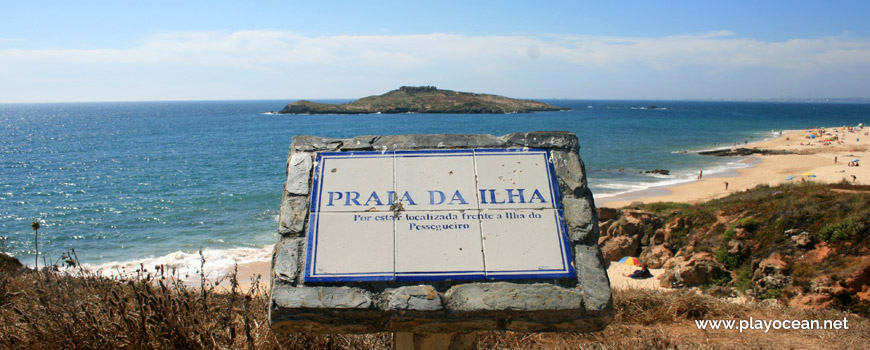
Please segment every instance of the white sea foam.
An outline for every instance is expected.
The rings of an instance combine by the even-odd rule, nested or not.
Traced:
[[[145,271],[153,274],[156,270],[156,266],[164,265],[164,272],[168,274],[172,271],[177,271],[178,276],[187,281],[198,280],[201,266],[205,272],[207,278],[218,278],[232,272],[236,264],[240,265],[257,262],[269,261],[271,258],[273,246],[267,245],[259,248],[206,249],[202,249],[202,256],[205,260],[205,264],[201,265],[201,258],[199,252],[190,253],[178,251],[161,256],[118,262],[110,262],[97,265],[87,264],[81,265],[86,269],[107,276],[127,276],[136,275],[138,270],[144,267]]]
[[[617,191],[608,193],[594,194],[595,198],[607,198],[634,192],[646,190],[655,187],[675,185],[692,181],[692,179],[679,177],[680,178],[672,178],[667,180],[651,182],[636,182],[628,184],[626,183],[608,183],[600,185],[603,187],[617,189]]]
[[[650,174],[647,176],[664,179],[662,181],[640,182],[616,182],[604,183],[597,186],[598,187],[617,190],[613,192],[596,193],[594,198],[608,198],[649,189],[659,187],[666,187],[696,181],[698,173],[693,170],[682,170],[684,171],[674,172],[670,175]],[[705,169],[699,169],[706,175],[718,175],[739,169],[751,167],[753,163],[745,162],[742,156],[739,160],[732,161],[709,168]]]

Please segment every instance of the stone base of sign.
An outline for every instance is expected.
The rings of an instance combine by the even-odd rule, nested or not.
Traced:
[[[477,349],[478,338],[476,333],[426,333],[428,334],[398,332],[393,334],[393,344],[392,349],[397,350],[438,350],[471,349]]]
[[[500,137],[489,135],[414,135],[358,136],[351,139],[331,139],[312,136],[297,136],[293,139],[287,164],[288,171],[279,219],[280,237],[273,254],[271,281],[270,321],[273,329],[280,332],[355,333],[393,331],[400,340],[423,334],[445,334],[468,333],[480,330],[508,330],[526,332],[584,332],[602,330],[613,318],[612,294],[602,255],[597,245],[599,234],[595,206],[586,181],[584,165],[578,154],[579,144],[575,134],[564,132],[511,133]],[[542,148],[551,150],[573,256],[576,279],[526,280],[498,281],[378,282],[305,284],[302,274],[305,262],[307,222],[314,153],[322,151],[379,151],[466,148]]]

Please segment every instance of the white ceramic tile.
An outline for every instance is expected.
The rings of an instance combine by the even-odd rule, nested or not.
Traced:
[[[401,219],[396,221],[396,272],[398,277],[404,273],[409,274],[417,272],[444,272],[453,271],[452,275],[483,274],[483,257],[479,222],[476,216],[476,209],[466,211],[419,211],[405,212],[401,214]]]
[[[565,260],[565,252],[560,234],[560,223],[557,210],[553,209],[523,210],[482,210],[484,217],[481,224],[486,268],[487,274],[518,275],[530,274],[567,272],[569,262]]]
[[[478,189],[481,209],[532,208],[555,208],[553,190],[550,182],[549,169],[545,153],[539,152],[506,152],[502,153],[482,152],[476,152],[475,157]]]
[[[413,205],[407,201],[403,202],[404,210],[450,210],[477,209],[476,184],[473,153],[469,151],[463,151],[454,153],[420,153],[410,154],[397,152],[395,161],[396,171],[396,192],[402,197],[406,191],[413,200]]]
[[[391,152],[382,156],[376,155],[370,155],[355,157],[322,157],[319,165],[318,194],[319,199],[317,207],[310,210],[317,212],[388,211],[390,207],[390,198],[394,190],[394,160]]]
[[[313,253],[308,267],[317,275],[328,274],[338,276],[350,276],[358,274],[379,275],[387,275],[392,276],[394,269],[394,232],[393,221],[387,218],[393,217],[391,213],[375,212],[376,213],[363,212],[359,213],[326,213],[312,214],[312,218],[316,227],[316,240]]]

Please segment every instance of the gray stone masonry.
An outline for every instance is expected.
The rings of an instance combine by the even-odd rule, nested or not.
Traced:
[[[597,245],[599,232],[597,215],[591,193],[587,187],[584,165],[578,154],[579,142],[573,133],[540,131],[500,136],[451,134],[420,135],[357,136],[351,139],[332,139],[313,136],[297,136],[293,138],[286,166],[287,178],[283,191],[278,230],[280,236],[273,253],[271,284],[270,322],[274,330],[285,332],[353,333],[383,332],[440,333],[472,332],[479,330],[554,331],[587,332],[603,329],[613,318],[612,294],[601,252]],[[301,269],[305,263],[307,225],[314,156],[320,151],[378,151],[464,148],[551,148],[577,276],[576,280],[512,280],[508,282],[464,281],[424,283],[418,282],[385,282],[304,284]]]

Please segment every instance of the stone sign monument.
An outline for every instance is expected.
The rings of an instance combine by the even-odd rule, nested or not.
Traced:
[[[587,187],[577,137],[567,132],[514,133],[500,137],[489,135],[415,135],[361,136],[344,140],[305,136],[293,137],[279,221],[280,237],[273,256],[270,320],[275,331],[354,333],[390,331],[406,334],[464,333],[492,329],[523,331],[595,331],[609,324],[613,313],[610,287],[599,248],[597,220],[591,193]]]

